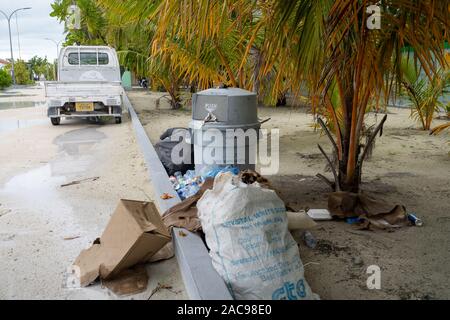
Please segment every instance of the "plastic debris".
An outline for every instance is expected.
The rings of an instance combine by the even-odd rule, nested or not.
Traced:
[[[230,172],[235,175],[239,174],[239,169],[235,166],[231,165],[229,165],[225,167],[216,166],[212,168],[208,168],[210,169],[205,173],[207,174],[202,174],[202,176],[204,179],[209,178],[214,178],[220,173]]]
[[[308,248],[314,249],[316,247],[317,243],[317,241],[310,231],[305,231],[303,234],[303,240],[305,244]]]
[[[348,217],[344,220],[349,224],[356,224],[362,222],[363,220],[358,217]]]
[[[423,221],[419,218],[417,217],[415,213],[410,213],[406,215],[408,219],[413,225],[420,227],[423,226]]]
[[[331,220],[332,218],[329,211],[326,209],[309,209],[307,212],[308,216],[312,218],[314,220]]]
[[[199,190],[204,181],[208,178],[214,178],[220,173],[230,172],[235,175],[239,174],[239,169],[235,166],[229,165],[225,167],[215,166],[206,168],[197,176],[194,170],[188,170],[184,175],[178,171],[174,173],[174,175],[169,178],[174,188],[177,192],[181,200],[188,198],[196,194]]]
[[[169,178],[175,190],[178,194],[182,200],[194,195],[200,190],[200,187],[205,180],[200,176],[196,176],[194,170],[188,170],[183,176],[181,172],[175,172],[175,174]]]

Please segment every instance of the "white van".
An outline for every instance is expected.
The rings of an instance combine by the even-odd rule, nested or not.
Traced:
[[[87,118],[106,117],[114,117],[116,123],[121,123],[122,111],[122,101],[123,89],[121,85],[120,67],[115,49],[105,46],[69,46],[61,49],[58,60],[58,81],[48,82],[45,83],[45,94],[47,101],[47,113],[53,125],[60,125],[61,118],[80,117]]]

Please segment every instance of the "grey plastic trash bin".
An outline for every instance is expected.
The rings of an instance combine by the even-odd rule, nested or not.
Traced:
[[[194,145],[194,154],[196,173],[199,174],[211,167],[217,166],[236,165],[240,170],[249,169],[255,169],[256,155],[260,125],[257,114],[257,98],[255,93],[237,88],[221,88],[204,90],[193,95],[192,104],[192,120],[189,125],[192,135],[191,140]]]

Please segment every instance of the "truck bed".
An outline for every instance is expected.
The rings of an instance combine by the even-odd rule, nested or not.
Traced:
[[[62,99],[66,97],[76,98],[80,98],[80,101],[87,99],[91,100],[92,98],[102,96],[115,96],[122,95],[123,89],[120,82],[113,82],[87,81],[67,82],[56,81],[52,82],[45,82],[45,96],[48,98],[53,98]]]
[[[94,117],[115,117],[117,123],[121,123],[122,109],[122,101],[123,89],[120,82],[95,81],[82,81],[70,82],[59,81],[55,82],[45,82],[45,94],[47,101],[47,116],[52,119],[52,124],[58,125],[61,118],[76,117],[81,117],[85,118]]]

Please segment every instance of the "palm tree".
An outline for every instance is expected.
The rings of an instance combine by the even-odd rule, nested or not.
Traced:
[[[280,68],[280,64],[277,60],[263,79],[258,76],[259,69],[262,63],[264,51],[261,46],[264,38],[264,32],[253,32],[257,30],[266,30],[270,26],[264,26],[263,11],[260,2],[250,1],[166,1],[162,0],[148,1],[125,0],[118,4],[112,0],[98,0],[101,4],[118,15],[126,15],[130,21],[139,21],[150,20],[155,27],[155,32],[148,55],[150,61],[156,60],[167,62],[164,69],[183,76],[183,81],[195,86],[199,89],[205,89],[219,83],[256,91],[268,103],[275,105],[277,98],[286,91],[290,72],[294,70],[291,65],[286,64]],[[250,40],[252,45],[248,46]]]
[[[438,70],[437,74],[434,74],[431,80],[425,76],[421,74],[420,70],[413,62],[406,58],[402,65],[402,70],[404,75],[402,83],[406,93],[413,105],[412,114],[416,119],[420,121],[423,130],[430,130],[431,124],[435,111],[444,106],[442,102],[439,99],[450,84],[450,72],[443,69]]]
[[[363,163],[377,134],[382,132],[382,127],[386,119],[386,115],[367,139],[367,143],[363,146],[362,137],[365,116],[371,105],[377,105],[381,98],[387,99],[394,84],[402,82],[401,58],[402,47],[408,44],[414,51],[414,61],[419,61],[426,75],[431,79],[438,73],[437,65],[445,66],[444,43],[448,38],[449,22],[449,10],[445,1],[421,0],[389,0],[381,1],[347,0],[299,1],[288,0],[279,2],[274,8],[275,26],[266,41],[269,50],[282,50],[289,45],[283,43],[288,38],[292,39],[291,44],[295,49],[286,49],[294,53],[292,59],[296,62],[297,72],[292,76],[309,81],[313,104],[327,106],[331,114],[330,120],[333,124],[333,137],[325,126],[321,123],[332,143],[335,155],[338,160],[337,168],[333,169],[334,182],[330,183],[335,190],[359,192]],[[366,26],[370,18],[367,8],[375,3],[381,10],[381,28],[373,30]],[[332,95],[337,90],[339,99],[333,103]],[[263,68],[272,62],[269,58]],[[328,163],[333,166],[327,155]]]
[[[152,45],[154,42],[156,27],[154,21],[148,18],[145,12],[153,12],[157,7],[154,2],[144,3],[146,2],[124,1],[118,4],[114,1],[104,0],[100,0],[101,7],[108,13],[108,19],[110,24],[116,26],[123,37],[109,43],[117,49],[121,64],[134,71],[138,76],[151,78],[153,87],[163,87],[170,97],[169,102],[173,109],[177,109],[181,107],[181,101],[179,88],[184,78],[183,70],[178,70],[172,61],[172,55],[156,54],[152,54]]]
[[[246,47],[242,40],[251,30],[252,23],[249,16],[245,16],[236,5],[238,2],[196,1],[161,1],[161,5],[156,8],[152,17],[156,26],[156,32],[152,47],[152,56],[164,59],[170,58],[172,67],[185,75],[187,82],[197,84],[198,88],[203,89],[210,87],[213,83],[224,83],[235,87],[250,88],[252,82],[249,78],[248,65],[245,63],[241,65],[241,60],[245,53]]]

